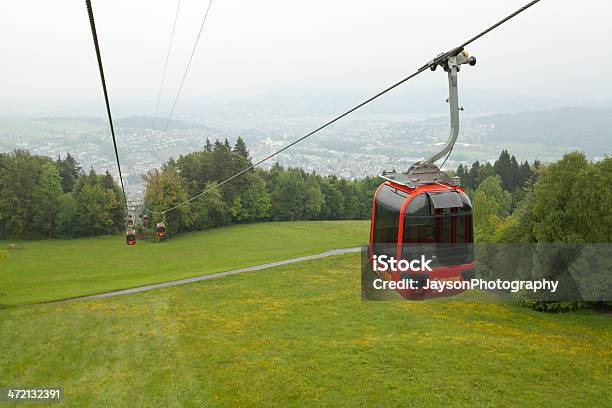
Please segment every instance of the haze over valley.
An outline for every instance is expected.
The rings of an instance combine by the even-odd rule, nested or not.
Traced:
[[[169,124],[167,131],[162,130],[167,119],[162,115],[156,120],[155,130],[151,130],[153,118],[145,115],[116,118],[117,139],[128,190],[132,197],[139,197],[143,189],[141,178],[149,169],[156,168],[169,158],[203,148],[207,140],[228,139],[232,144],[239,135],[245,140],[254,159],[262,158],[314,129],[362,97],[360,92],[339,92],[336,99],[309,96],[302,93],[292,97],[285,91],[254,98],[206,104],[192,101]],[[403,170],[432,152],[446,140],[449,128],[447,106],[434,96],[444,96],[443,90],[424,99],[421,94],[402,99],[400,94],[345,119],[275,158],[281,165],[349,178],[358,178],[380,174],[385,169]],[[583,150],[591,160],[597,160],[612,153],[611,136],[606,124],[612,110],[608,101],[579,101],[574,103],[590,107],[558,107],[573,104],[568,100],[551,101],[505,96],[509,113],[487,113],[484,108],[495,109],[499,94],[478,92],[474,95],[467,92],[463,101],[467,108],[461,116],[460,139],[445,167],[452,168],[475,161],[492,161],[506,148],[520,160],[554,161],[572,150]],[[73,155],[84,169],[107,170],[116,176],[116,169],[108,125],[105,118],[88,116],[52,117],[0,117],[0,151],[26,149],[33,153],[52,157]],[[328,102],[314,104],[308,100]]]

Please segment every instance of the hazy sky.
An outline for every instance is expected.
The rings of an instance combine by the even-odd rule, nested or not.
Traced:
[[[439,52],[447,50],[524,4],[527,0],[435,0],[382,0],[372,1],[350,0],[214,0],[205,31],[201,39],[184,88],[184,96],[201,98],[240,97],[281,87],[353,88],[375,91],[405,76]],[[468,50],[480,61],[476,68],[462,71],[462,86],[511,92],[541,97],[609,98],[612,91],[612,23],[612,3],[608,0],[544,0],[475,44]],[[0,109],[28,114],[28,105],[72,106],[101,100],[101,91],[84,0],[3,0],[0,12]],[[152,107],[157,94],[177,0],[92,0],[110,92],[113,103],[140,99]],[[166,97],[173,95],[176,90],[207,4],[207,0],[182,0],[174,47],[171,56],[165,90]],[[432,81],[440,81],[441,73],[424,73],[413,86],[425,87]]]

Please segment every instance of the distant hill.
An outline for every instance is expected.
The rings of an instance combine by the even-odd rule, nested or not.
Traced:
[[[584,150],[587,154],[600,155],[612,153],[612,127],[610,119],[612,115],[612,109],[606,108],[563,108],[561,109],[533,111],[510,114],[498,114],[474,119],[475,123],[485,124],[494,126],[492,130],[488,132],[488,143],[500,142],[540,143]]]
[[[208,117],[235,117],[239,120],[241,115],[245,115],[249,118],[284,118],[304,116],[333,115],[344,111],[376,93],[377,89],[348,89],[287,87],[271,90],[267,92],[229,101],[214,101],[204,102],[206,98],[186,98],[184,104],[192,116],[197,118],[202,112]],[[460,92],[460,101],[466,113],[479,114],[514,113],[528,111],[555,109],[566,107],[607,108],[612,109],[612,99],[598,100],[582,100],[567,98],[548,98],[517,94],[507,92],[463,87]],[[446,81],[441,80],[433,86],[415,85],[399,88],[359,110],[358,114],[366,114],[447,113],[448,105],[444,102],[448,95]],[[352,115],[346,119],[350,120],[356,116]]]
[[[29,142],[40,139],[64,139],[68,134],[75,135],[89,134],[100,130],[104,124],[103,119],[92,118],[70,117],[45,117],[47,118],[25,119],[16,119],[0,121],[0,147],[4,143],[11,145],[17,140],[21,142]]]

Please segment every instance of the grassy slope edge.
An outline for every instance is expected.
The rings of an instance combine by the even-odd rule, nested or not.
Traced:
[[[141,241],[134,247],[128,247],[121,236],[87,238],[71,240],[19,241],[20,249],[11,251],[10,257],[3,262],[0,273],[7,295],[0,300],[5,305],[27,304],[74,297],[161,282],[313,254],[336,248],[358,246],[367,241],[369,225],[368,221],[320,221],[316,222],[275,222],[233,226],[193,233],[181,234],[163,244]],[[0,241],[0,248],[8,246],[9,241]]]

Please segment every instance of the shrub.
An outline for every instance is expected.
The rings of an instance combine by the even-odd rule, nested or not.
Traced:
[[[548,301],[522,301],[521,304],[534,310],[543,312],[562,313],[574,311],[582,309],[586,307],[591,302],[577,301],[568,301],[564,302]]]

